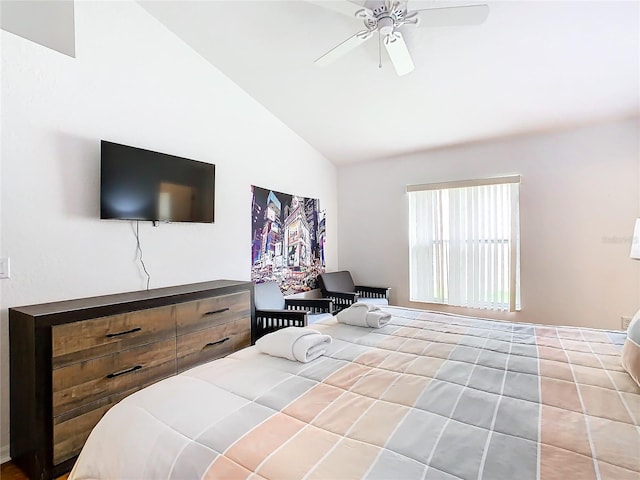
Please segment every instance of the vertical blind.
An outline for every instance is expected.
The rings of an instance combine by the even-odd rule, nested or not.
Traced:
[[[409,204],[410,284],[410,297],[412,301],[438,303],[467,307],[514,311],[520,309],[519,266],[519,215],[518,200],[520,176],[512,176],[494,179],[411,186],[407,187]]]

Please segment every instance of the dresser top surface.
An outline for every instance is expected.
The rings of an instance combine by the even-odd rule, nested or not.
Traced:
[[[211,281],[130,292],[83,298],[9,308],[33,317],[54,315],[77,310],[82,310],[128,304],[138,302],[151,302],[157,300],[183,296],[188,300],[188,296],[196,296],[200,293],[209,291],[222,294],[248,288],[253,284],[249,281],[221,280]],[[177,297],[176,301],[181,301]]]

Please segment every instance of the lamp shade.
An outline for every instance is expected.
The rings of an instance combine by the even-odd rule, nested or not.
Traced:
[[[640,260],[640,218],[636,219],[632,243],[630,255],[631,258]]]

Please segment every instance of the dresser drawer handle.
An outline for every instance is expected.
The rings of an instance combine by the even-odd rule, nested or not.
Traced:
[[[114,333],[110,333],[105,335],[107,338],[111,338],[136,332],[142,330],[142,328],[141,327],[137,327],[126,331]]]
[[[203,347],[203,350],[209,347],[224,343],[225,342],[231,339],[229,338],[231,337],[226,337],[222,339],[214,342],[211,342],[207,344]]]
[[[226,307],[221,309],[207,312],[202,315],[205,316],[214,315],[216,314],[225,312],[229,310],[229,307]]]
[[[136,366],[117,372],[108,374],[105,378],[113,378],[142,369],[142,365],[137,365]]]

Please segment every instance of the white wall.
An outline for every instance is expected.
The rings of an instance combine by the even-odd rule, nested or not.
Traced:
[[[516,138],[427,152],[374,162],[340,167],[338,171],[339,231],[339,264],[341,269],[351,270],[357,283],[392,286],[392,303],[410,307],[439,309],[474,315],[482,315],[518,321],[611,328],[621,328],[621,315],[631,315],[639,308],[640,264],[629,259],[634,219],[640,215],[638,171],[640,167],[639,120],[635,119],[582,128],[570,131]],[[409,301],[407,220],[405,186],[412,184],[501,176],[515,173],[522,174],[521,197],[521,263],[522,311],[514,314],[501,314],[488,311],[446,308]]]
[[[134,2],[76,2],[76,59],[2,31],[2,99],[1,257],[11,257],[11,279],[1,281],[1,461],[7,460],[9,440],[9,400],[7,307],[143,289],[146,282],[135,260],[135,242],[131,222],[99,220],[99,143],[104,139],[209,162],[216,164],[216,224],[163,224],[156,228],[145,222],[139,228],[152,288],[224,278],[250,279],[251,217],[251,184],[320,199],[320,206],[327,211],[327,268],[337,267],[337,184],[335,167],[294,133],[166,29]]]

